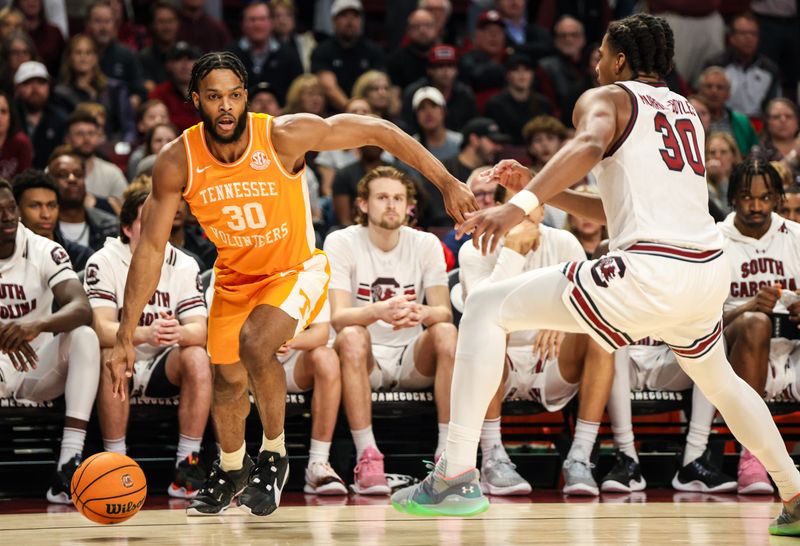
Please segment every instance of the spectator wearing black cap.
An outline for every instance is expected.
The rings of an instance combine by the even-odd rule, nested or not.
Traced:
[[[143,70],[144,84],[148,91],[152,91],[155,86],[167,80],[169,76],[166,67],[167,56],[177,42],[177,38],[180,25],[177,8],[168,0],[159,0],[151,6],[150,33],[152,37],[152,44],[142,49],[138,54]]]
[[[489,10],[482,13],[477,20],[473,48],[461,57],[459,71],[459,78],[470,86],[475,93],[478,110],[482,111],[486,101],[501,90],[505,83],[505,71],[503,66],[508,53],[506,45],[505,25],[499,13],[495,10]]]
[[[227,44],[231,42],[232,38],[225,24],[207,14],[204,8],[205,0],[181,0],[179,11],[180,25],[178,40],[187,42],[203,52],[216,51],[222,50]]]
[[[433,16],[427,9],[417,9],[408,16],[406,35],[408,39],[408,43],[397,48],[387,59],[387,65],[388,73],[393,84],[401,89],[418,80],[425,77],[428,64],[428,53],[436,41],[436,24]]]
[[[285,101],[286,93],[293,80],[303,73],[303,66],[297,53],[290,48],[282,47],[279,41],[272,36],[272,22],[270,5],[264,1],[255,1],[243,7],[241,24],[242,36],[239,41],[229,45],[227,49],[236,55],[243,63],[248,75],[248,85],[251,89],[258,82],[269,82],[273,93],[282,105]]]
[[[49,85],[50,77],[44,64],[37,61],[27,61],[19,67],[14,77],[15,95],[15,106],[23,129],[30,139],[33,149],[33,166],[40,169],[45,167],[51,152],[57,146],[62,143],[66,128],[68,114],[52,100]]]
[[[280,105],[277,98],[270,85],[267,81],[261,81],[251,88],[248,94],[248,98],[250,111],[257,113],[265,113],[274,116],[280,115]]]
[[[149,98],[161,100],[168,108],[170,121],[181,131],[197,123],[199,119],[193,104],[186,100],[189,84],[191,80],[191,74],[194,63],[200,55],[199,51],[186,42],[181,41],[176,44],[168,55],[166,67],[171,78],[157,86],[150,93]]]
[[[415,113],[412,102],[415,92],[423,87],[432,86],[439,90],[446,100],[447,108],[445,119],[445,125],[449,130],[460,131],[467,121],[477,115],[475,97],[469,86],[458,80],[458,59],[456,50],[453,46],[445,45],[436,45],[429,50],[427,76],[413,83],[405,88],[403,94],[403,119],[412,133],[418,130]]]
[[[572,16],[565,15],[559,19],[554,27],[556,54],[546,57],[539,62],[539,68],[536,74],[537,86],[542,93],[547,96],[554,108],[556,114],[566,126],[572,127],[572,114],[574,106],[581,94],[593,86],[593,75],[589,68],[589,56],[586,50],[586,40],[583,24]]]
[[[94,0],[88,7],[86,17],[85,32],[96,43],[100,68],[106,76],[125,82],[129,91],[131,104],[135,110],[147,94],[144,82],[142,68],[138,58],[134,52],[119,43],[117,38],[118,28],[114,15],[114,11],[109,0]]]
[[[527,0],[496,0],[495,5],[505,24],[507,43],[515,52],[526,54],[535,62],[553,52],[552,39],[549,31],[542,27],[528,22],[527,17]]]
[[[334,26],[334,36],[318,45],[312,53],[311,62],[311,69],[319,78],[323,86],[329,105],[337,111],[343,111],[348,101],[354,83],[363,72],[373,69],[383,71],[385,67],[383,50],[375,44],[363,36],[363,8],[360,0],[334,0],[330,11]]]
[[[473,170],[481,166],[494,165],[497,161],[503,145],[509,141],[509,136],[501,132],[500,128],[494,120],[484,117],[478,117],[469,121],[462,130],[461,150],[459,154],[443,161],[443,165],[453,176],[465,183]]]
[[[530,57],[519,53],[515,53],[509,57],[505,64],[506,74],[506,86],[504,90],[487,101],[484,114],[498,123],[501,131],[509,136],[512,144],[520,147],[525,142],[522,133],[522,129],[527,121],[539,115],[552,113],[552,107],[547,97],[533,90],[534,72],[534,65]]]

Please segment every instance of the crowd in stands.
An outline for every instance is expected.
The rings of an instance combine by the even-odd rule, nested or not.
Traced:
[[[187,95],[194,62],[207,51],[230,50],[247,68],[250,111],[275,116],[302,113],[328,116],[343,112],[385,118],[408,132],[473,192],[481,209],[505,202],[511,196],[481,174],[501,159],[512,158],[536,172],[572,137],[572,110],[580,94],[596,86],[597,48],[609,21],[632,13],[633,1],[477,0],[394,0],[380,3],[386,14],[359,0],[317,0],[302,6],[290,0],[238,2],[171,0],[0,0],[0,180],[0,396],[42,400],[66,394],[66,419],[56,475],[47,496],[53,502],[69,502],[69,479],[81,460],[87,421],[96,397],[105,450],[125,453],[128,406],[110,395],[100,356],[113,345],[130,257],[138,241],[143,204],[158,151],[201,119]],[[456,235],[439,191],[424,176],[376,146],[308,154],[305,171],[318,246],[327,250],[331,264],[330,303],[311,327],[280,349],[290,393],[314,390],[306,493],[347,494],[346,484],[327,463],[338,407],[343,404],[357,451],[353,490],[363,494],[388,494],[383,458],[371,430],[370,390],[434,389],[439,425],[438,457],[448,433],[449,392],[457,340],[447,274],[458,267],[463,295],[476,286],[549,265],[602,256],[605,227],[545,205],[510,232],[496,254],[483,257]],[[705,159],[710,211],[719,224],[735,267],[724,324],[731,363],[742,378],[766,397],[800,400],[797,331],[772,332],[776,312],[795,320],[800,309],[785,293],[797,290],[800,267],[800,127],[797,102],[800,55],[797,2],[776,0],[649,0],[636,5],[666,18],[675,33],[676,65],[665,84],[687,97],[706,130]],[[499,408],[503,398],[526,398],[554,412],[578,395],[580,407],[573,444],[564,461],[565,492],[584,495],[644,489],[631,421],[630,390],[687,390],[693,386],[665,345],[649,338],[609,356],[588,337],[541,331],[516,333],[509,340],[507,374],[487,415],[481,438],[483,488],[496,495],[527,494],[532,490],[503,449]],[[159,286],[136,329],[137,365],[130,396],[180,397],[174,497],[191,497],[205,478],[197,455],[211,406],[211,376],[205,347],[207,306],[198,279],[216,261],[216,251],[184,202],[175,218]],[[682,465],[672,483],[677,490],[773,492],[765,469],[744,449],[737,478],[725,476],[708,458],[707,444],[715,409],[696,388]],[[607,406],[618,452],[616,465],[606,477],[592,475],[591,454]],[[573,188],[596,193],[591,174]],[[25,367],[31,357],[40,360],[36,372]]]

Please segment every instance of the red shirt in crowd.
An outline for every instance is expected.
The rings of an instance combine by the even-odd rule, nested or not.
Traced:
[[[6,140],[0,149],[0,177],[7,180],[20,173],[32,165],[32,146],[28,137],[25,133],[20,131]]]
[[[183,131],[199,122],[199,118],[194,106],[191,102],[185,100],[185,97],[181,95],[172,82],[168,80],[155,87],[149,94],[149,99],[158,99],[164,102],[168,110],[170,121],[177,127],[179,131]]]

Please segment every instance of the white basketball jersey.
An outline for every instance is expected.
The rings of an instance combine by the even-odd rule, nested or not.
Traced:
[[[762,287],[780,283],[782,287],[793,291],[797,290],[800,279],[800,224],[785,219],[775,213],[771,213],[771,223],[767,232],[759,239],[744,236],[734,225],[735,213],[731,213],[724,222],[717,224],[724,237],[723,247],[731,267],[731,283],[729,296],[724,305],[725,311],[735,308],[753,298]],[[781,312],[787,312],[779,302],[775,309]]]
[[[597,180],[608,224],[611,250],[623,249],[638,241],[660,242],[688,248],[704,250],[721,248],[721,239],[708,210],[708,193],[705,176],[704,153],[705,131],[692,105],[682,96],[672,92],[663,84],[653,85],[636,81],[617,82],[627,92],[631,102],[631,119],[620,138],[611,146],[606,156],[592,171]]]
[[[493,283],[517,276],[522,273],[570,261],[582,261],[586,259],[586,254],[576,237],[567,231],[540,225],[540,241],[537,249],[529,252],[524,256],[501,245],[494,253],[484,256],[471,243],[463,244],[459,252],[460,279],[465,297],[482,282]],[[508,347],[532,345],[539,330],[514,331],[508,336]]]
[[[414,294],[418,303],[422,303],[427,288],[448,284],[443,250],[440,241],[433,234],[415,230],[404,225],[400,229],[398,244],[392,250],[385,252],[375,247],[370,241],[367,227],[356,225],[332,233],[325,239],[324,248],[330,261],[331,271],[330,289],[344,290],[351,293],[353,306],[362,307],[403,294]],[[373,343],[398,347],[408,345],[422,330],[421,326],[394,331],[388,323],[379,320],[368,327]]]
[[[145,306],[139,321],[138,326],[148,326],[160,317],[160,312],[169,312],[180,321],[193,316],[207,317],[207,311],[202,291],[202,285],[199,278],[199,268],[195,260],[171,245],[167,244],[159,281],[155,292]],[[124,291],[132,256],[130,246],[117,238],[107,238],[104,247],[91,256],[87,262],[84,284],[92,308],[106,307],[116,309],[119,321],[124,303]],[[143,344],[136,347],[136,360],[147,360],[152,358],[165,348]]]
[[[71,279],[78,279],[65,250],[57,243],[34,233],[26,228],[20,222],[17,229],[14,252],[9,258],[0,260],[0,323],[11,321],[29,322],[42,319],[52,313],[53,295],[52,288],[62,282]],[[44,331],[31,342],[31,346],[38,351],[53,335]]]

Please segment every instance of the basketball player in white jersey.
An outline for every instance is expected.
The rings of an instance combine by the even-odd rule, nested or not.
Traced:
[[[87,426],[94,403],[99,377],[100,352],[97,337],[89,326],[91,322],[91,308],[65,250],[55,242],[35,234],[19,223],[19,212],[11,186],[7,181],[0,179],[0,396],[42,402],[65,395],[66,414],[57,469],[47,495],[49,502],[71,504],[70,489],[71,478],[81,461]],[[52,311],[54,302],[58,310]]]
[[[444,444],[449,413],[449,388],[451,382],[457,332],[453,324],[443,250],[440,241],[432,234],[415,230],[405,225],[409,208],[414,204],[414,184],[401,172],[391,167],[377,167],[359,181],[357,192],[358,224],[332,233],[325,240],[325,250],[331,262],[330,298],[333,327],[337,330],[335,346],[341,361],[344,405],[357,453],[353,487],[356,494],[387,495],[390,491],[384,472],[383,457],[376,444],[371,425],[371,390],[419,390],[433,387],[437,406],[440,444]]]
[[[647,337],[614,352],[615,367],[614,380],[608,403],[608,412],[617,452],[615,465],[602,479],[601,490],[605,492],[627,493],[646,489],[646,482],[641,473],[632,422],[631,391],[683,391],[692,389],[691,415],[682,464],[671,481],[673,488],[680,491],[710,493],[719,493],[736,491],[737,482],[711,463],[706,449],[716,409],[683,370],[671,349],[661,341]]]
[[[798,373],[800,361],[800,338],[796,323],[800,304],[795,303],[800,275],[800,224],[784,219],[774,212],[783,197],[783,186],[778,172],[767,162],[749,159],[734,168],[729,181],[728,198],[734,210],[719,226],[724,238],[724,248],[731,267],[730,291],[724,307],[723,319],[729,358],[735,372],[766,399],[781,397],[800,401],[800,387]],[[749,450],[743,448],[738,469],[739,494],[772,494],[773,490],[763,465]],[[782,313],[788,328],[777,334],[773,332],[772,313]]]
[[[510,398],[535,401],[549,411],[559,411],[577,394],[580,386],[581,399],[574,439],[563,465],[565,494],[597,496],[600,492],[592,473],[591,456],[613,378],[613,358],[585,334],[569,334],[548,330],[525,330],[511,333],[507,340],[503,385],[498,390],[489,407],[481,431],[480,443],[482,455],[481,486],[484,493],[495,495],[528,494],[531,490],[530,484],[517,473],[503,447],[500,431],[502,400]],[[544,207],[539,206],[507,234],[497,252],[484,256],[470,244],[462,246],[459,253],[461,285],[467,298],[472,290],[520,275],[525,272],[573,260],[585,260],[585,253],[575,236],[565,230],[556,229],[540,224],[545,214]],[[495,191],[495,203],[504,203],[511,192],[498,185]],[[603,360],[591,366],[583,367],[586,360]]]
[[[800,534],[800,477],[762,398],[734,373],[726,359],[721,338],[721,311],[730,283],[729,267],[721,249],[722,238],[708,212],[702,124],[686,98],[671,92],[661,80],[672,68],[674,44],[671,30],[663,19],[646,14],[637,14],[610,24],[600,47],[597,74],[601,86],[581,95],[572,114],[577,133],[531,181],[527,170],[512,161],[503,162],[491,172],[506,186],[523,189],[503,206],[476,213],[459,227],[461,233],[472,232],[474,245],[493,252],[501,237],[543,201],[608,226],[611,251],[604,258],[542,269],[475,290],[467,300],[460,325],[447,449],[436,468],[421,484],[396,492],[392,502],[397,509],[416,514],[472,515],[488,509],[488,501],[481,495],[475,461],[481,424],[488,405],[502,377],[504,342],[509,331],[542,328],[588,333],[610,352],[646,336],[658,337],[673,349],[682,367],[722,415],[734,435],[762,461],[776,483],[786,507],[769,532]],[[600,197],[565,190],[591,170],[598,181]]]
[[[211,373],[209,359],[205,349],[207,311],[199,278],[199,268],[195,260],[168,244],[156,290],[145,306],[134,335],[136,355],[130,395],[151,398],[169,398],[180,395],[178,414],[179,434],[175,465],[175,478],[167,490],[170,496],[178,498],[193,498],[205,480],[205,473],[199,462],[199,452],[211,404]],[[105,245],[88,260],[84,282],[94,316],[93,325],[104,352],[113,347],[119,325],[119,317],[124,304],[124,289],[132,254],[140,240],[142,206],[149,193],[146,189],[132,188],[126,193],[120,214],[120,238],[107,238]],[[129,411],[128,400],[114,397],[110,386],[111,378],[108,368],[103,367],[98,398],[98,414],[105,451],[126,454],[126,433]]]

